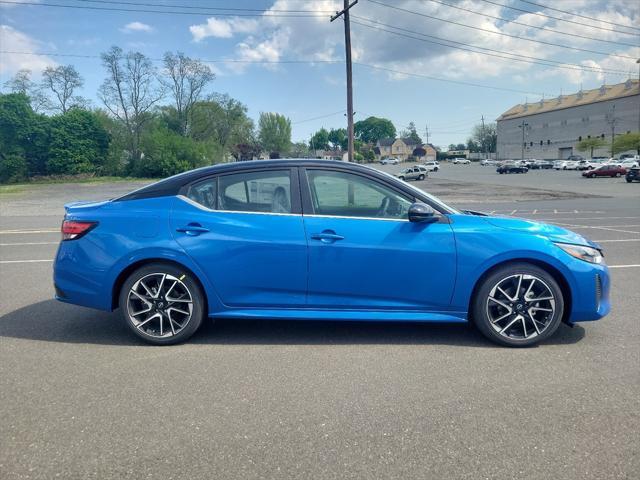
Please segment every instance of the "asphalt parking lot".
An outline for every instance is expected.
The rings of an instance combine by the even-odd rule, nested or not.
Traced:
[[[0,196],[0,478],[86,478],[241,479],[276,478],[619,479],[640,477],[640,184],[628,184],[622,179],[582,179],[577,172],[542,171],[521,175],[497,175],[492,167],[448,165],[417,185],[460,207],[553,222],[600,241],[612,274],[612,312],[606,319],[569,328],[563,324],[555,336],[533,349],[510,349],[493,346],[470,326],[450,325],[232,321],[207,324],[188,344],[161,348],[143,345],[130,334],[118,316],[52,301],[51,264],[59,238],[62,204],[73,199],[108,198],[135,188],[134,184],[41,186]]]

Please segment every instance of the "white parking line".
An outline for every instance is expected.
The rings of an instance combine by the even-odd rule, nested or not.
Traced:
[[[22,243],[0,243],[0,246],[13,246],[32,245],[55,245],[59,243],[60,242],[26,242]]]
[[[635,238],[637,239],[619,239],[599,240],[593,240],[594,242],[599,243],[603,243],[622,242],[629,242],[640,241],[640,238]]]
[[[0,264],[11,264],[30,263],[36,263],[51,262],[55,261],[52,259],[36,259],[32,260],[6,260],[0,261]]]
[[[610,268],[635,268],[640,267],[640,264],[630,264],[628,265],[613,265],[607,266]]]
[[[573,228],[594,229],[610,231],[615,232],[627,233],[636,234],[640,233],[640,232],[607,227],[593,226],[582,225],[554,222],[556,225],[569,227]],[[621,225],[624,226],[626,225]]]
[[[31,230],[6,230],[0,231],[0,234],[25,234],[46,233],[59,233],[61,229],[57,228],[59,229],[53,229]]]

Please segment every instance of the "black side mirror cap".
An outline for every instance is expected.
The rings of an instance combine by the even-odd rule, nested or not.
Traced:
[[[432,223],[436,222],[440,219],[436,214],[435,210],[430,206],[423,203],[418,202],[413,204],[409,207],[408,214],[408,218],[410,222],[421,223]]]

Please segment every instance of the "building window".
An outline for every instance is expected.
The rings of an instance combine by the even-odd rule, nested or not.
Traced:
[[[550,143],[550,140],[547,140],[547,145],[550,145],[551,141]]]
[[[578,139],[578,141],[582,141],[582,136],[579,136]]]
[[[531,140],[530,145],[531,146],[533,146],[533,142]]]
[[[543,145],[543,141],[541,139],[540,141],[540,145],[542,146]]]

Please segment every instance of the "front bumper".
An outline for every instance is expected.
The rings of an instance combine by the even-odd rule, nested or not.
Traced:
[[[610,311],[610,277],[608,267],[604,264],[595,265],[579,261],[583,264],[578,272],[574,271],[575,288],[573,289],[572,304],[571,311],[567,319],[570,323],[597,320],[607,315]]]

